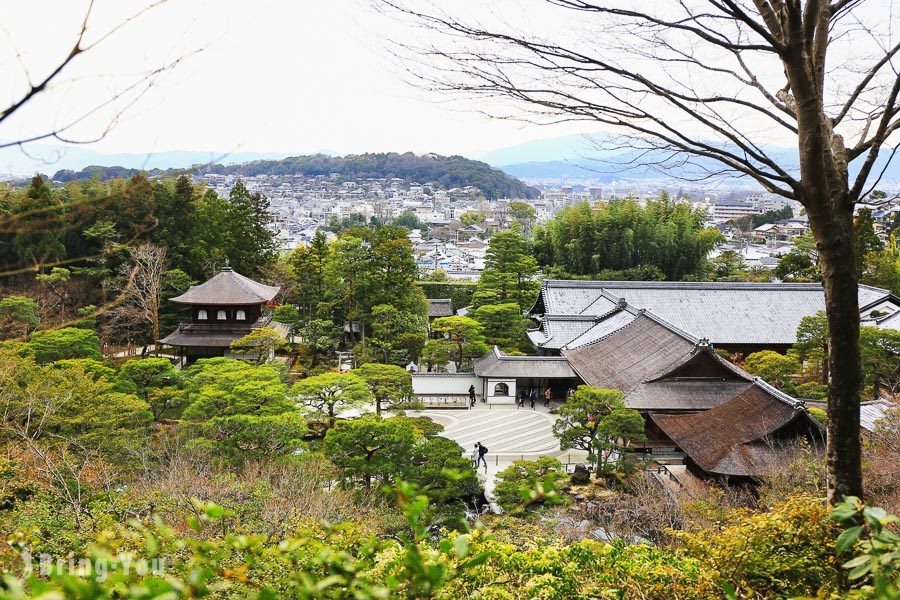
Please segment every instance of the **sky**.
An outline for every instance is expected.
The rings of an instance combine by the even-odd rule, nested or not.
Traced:
[[[373,9],[368,0],[170,0],[140,16],[75,60],[58,83],[0,126],[0,140],[23,139],[65,123],[121,91],[157,67],[183,57],[177,66],[153,78],[151,88],[136,87],[72,128],[70,136],[83,142],[110,131],[90,148],[106,153],[196,150],[307,153],[326,151],[340,154],[373,151],[410,151],[472,156],[535,139],[581,132],[573,127],[543,127],[490,119],[463,105],[410,86],[407,75],[388,50],[390,40],[417,34]],[[31,0],[0,4],[0,77],[7,83],[4,101],[13,101],[27,89],[28,78],[37,83],[72,48],[88,5],[86,0]],[[153,0],[96,0],[84,39],[89,44]]]

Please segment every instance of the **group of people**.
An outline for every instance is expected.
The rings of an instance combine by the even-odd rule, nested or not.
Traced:
[[[486,455],[488,451],[487,447],[480,442],[476,442],[473,449],[471,456],[472,461],[475,469],[479,468],[480,464],[483,464],[485,468],[487,468]]]
[[[533,387],[529,389],[525,388],[520,389],[516,397],[516,402],[517,408],[524,408],[526,402],[530,402],[530,408],[535,409],[536,402],[538,398],[538,388]],[[542,395],[543,399],[543,405],[545,408],[549,407],[552,397],[552,390],[548,387],[546,387]]]

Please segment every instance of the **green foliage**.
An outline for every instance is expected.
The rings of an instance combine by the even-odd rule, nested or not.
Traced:
[[[623,469],[627,463],[627,449],[629,442],[644,439],[644,422],[639,412],[626,408],[622,399],[623,395],[621,391],[610,389],[601,389],[591,386],[583,385],[578,387],[574,393],[559,410],[560,418],[553,424],[553,432],[559,440],[562,450],[579,449],[588,452],[588,460],[596,465],[598,476],[613,474]]]
[[[820,589],[835,590],[838,582],[833,542],[837,532],[834,523],[828,518],[827,509],[819,500],[800,496],[788,500],[769,511],[745,516],[728,525],[695,533],[675,532],[675,536],[683,547],[682,554],[702,561],[714,575],[720,588],[733,589],[732,597],[782,597],[815,596]]]
[[[40,365],[31,359],[0,352],[0,413],[3,419],[0,438],[24,440],[61,451],[73,451],[82,455],[92,452],[101,452],[109,456],[110,460],[124,460],[128,451],[139,449],[148,432],[147,428],[152,418],[147,403],[131,394],[118,392],[104,376],[106,371],[97,368],[93,361],[80,360],[64,361],[51,365]]]
[[[376,413],[380,415],[384,410],[399,409],[410,409],[417,405],[413,394],[411,376],[404,368],[392,365],[373,363],[366,363],[351,372],[360,376],[368,387],[375,401]]]
[[[540,285],[534,278],[538,268],[532,255],[529,241],[522,235],[513,231],[501,231],[491,237],[485,257],[485,267],[480,277],[473,296],[473,306],[478,307],[488,304],[516,303],[522,311],[529,308],[535,301]]]
[[[191,447],[208,451],[218,458],[230,464],[239,464],[248,459],[268,457],[290,452],[300,447],[300,439],[306,432],[306,425],[294,403],[288,396],[282,373],[270,365],[255,365],[225,358],[201,359],[185,372],[183,384],[189,405],[184,411],[182,429],[191,441]]]
[[[473,225],[479,225],[483,224],[486,220],[485,215],[481,212],[468,211],[460,215],[459,219],[461,224],[465,227]]]
[[[746,269],[741,255],[736,250],[724,250],[716,257],[710,260],[712,270],[712,274],[715,280],[728,281],[742,280]]]
[[[377,415],[367,415],[357,419],[341,421],[329,429],[325,436],[324,447],[325,454],[338,468],[345,484],[355,481],[362,481],[367,489],[371,488],[373,481],[378,479],[386,484],[407,468],[415,443],[415,430],[409,422],[402,420],[384,419]]]
[[[323,358],[329,356],[334,350],[338,342],[340,334],[340,329],[331,320],[323,319],[309,319],[299,328],[298,335],[302,345],[312,355],[312,360],[314,367]]]
[[[292,332],[296,332],[297,327],[301,323],[297,308],[288,304],[283,304],[275,308],[273,312],[273,319],[278,322],[290,326]]]
[[[276,160],[262,160],[231,166],[215,165],[211,167],[212,172],[227,173],[249,176],[264,174],[278,175],[297,174],[312,177],[337,173],[349,179],[355,179],[399,177],[409,181],[434,182],[446,189],[458,187],[474,186],[490,199],[511,197],[530,198],[539,196],[537,190],[482,162],[470,160],[460,156],[418,155],[411,153],[368,153],[341,157],[318,155],[308,155]]]
[[[471,316],[482,325],[486,343],[491,346],[496,345],[502,350],[508,352],[522,351],[527,352],[531,347],[526,336],[529,320],[523,316],[521,307],[515,303],[507,303],[503,304],[485,304],[472,311]]]
[[[375,318],[374,307],[384,305],[392,306],[407,333],[425,333],[427,324],[427,302],[421,290],[416,284],[417,269],[413,258],[411,244],[403,228],[385,226],[372,230],[351,230],[344,233],[330,245],[324,272],[324,290],[317,310],[320,316],[328,316],[337,324],[356,322],[360,328],[370,329]],[[352,343],[358,341],[351,331]]]
[[[803,362],[809,362],[819,366],[821,376],[819,381],[826,386],[828,382],[828,329],[827,318],[823,310],[818,313],[802,318],[797,331],[797,340],[793,347],[797,354],[798,359]]]
[[[586,203],[566,208],[543,227],[536,230],[534,253],[539,265],[546,268],[559,267],[565,273],[576,276],[595,276],[605,270],[622,270],[648,265],[656,266],[670,282],[702,276],[706,269],[706,256],[722,238],[716,229],[704,229],[705,215],[687,205],[673,202],[664,196],[642,207],[634,200],[618,200],[593,208]]]
[[[366,341],[369,350],[376,356],[375,361],[401,366],[417,360],[426,341],[427,331],[427,318],[420,313],[410,312],[402,312],[390,304],[381,304],[372,307],[371,314],[372,321],[370,337]],[[360,353],[356,352],[357,358],[360,359]]]
[[[472,305],[472,298],[476,287],[476,283],[465,281],[442,282],[422,281],[417,282],[428,299],[438,299],[449,298],[455,311]]]
[[[497,504],[505,510],[513,514],[520,514],[533,507],[560,505],[568,502],[567,497],[559,493],[559,486],[568,479],[560,461],[551,457],[541,457],[536,460],[518,460],[497,474],[494,494]]]
[[[860,349],[863,368],[863,389],[872,398],[878,398],[884,387],[891,395],[900,389],[900,330],[866,326],[860,328]]]
[[[122,365],[116,377],[119,388],[137,395],[147,403],[156,421],[160,420],[170,413],[181,408],[184,397],[175,387],[179,381],[179,377],[168,358],[147,358],[130,360]]]
[[[249,460],[268,460],[300,450],[305,446],[301,438],[307,433],[306,420],[297,412],[286,412],[279,414],[234,414],[210,419],[194,428],[196,436],[192,444],[192,448],[206,450],[229,464],[239,465]]]
[[[78,328],[62,328],[60,329],[35,331],[27,344],[28,349],[34,356],[37,362],[44,364],[63,359],[86,358],[101,359],[102,357],[99,346],[99,338],[95,332]]]
[[[767,382],[788,393],[793,391],[792,375],[797,374],[800,370],[800,363],[796,356],[791,354],[784,355],[770,350],[765,350],[747,355],[745,366],[747,371],[760,377]]]
[[[277,331],[271,328],[265,327],[261,327],[253,330],[249,333],[241,338],[230,343],[230,350],[236,354],[249,356],[255,361],[259,363],[266,361],[273,355],[276,350],[282,348],[285,343],[283,336]]]
[[[808,410],[809,414],[818,422],[823,426],[827,425],[828,420],[828,416],[826,411],[822,409],[815,407],[810,407]]]
[[[835,544],[836,551],[839,555],[853,552],[855,556],[841,565],[847,572],[847,579],[862,592],[862,597],[893,599],[900,597],[900,535],[890,528],[900,521],[895,515],[888,514],[884,509],[866,505],[858,497],[847,497],[833,508],[831,516],[844,527]]]
[[[374,402],[374,398],[369,387],[363,378],[353,372],[345,373],[328,372],[298,381],[292,388],[292,394],[298,402],[309,409],[314,416],[327,418],[330,425],[334,425],[337,416],[344,410],[361,408]]]
[[[46,182],[33,181],[31,187],[13,190],[5,202],[9,214],[23,215],[15,220],[20,230],[8,244],[0,244],[0,259],[8,266],[31,267],[65,259],[74,264],[87,259],[87,264],[69,269],[70,279],[105,277],[117,271],[123,260],[123,241],[136,245],[147,242],[166,247],[171,267],[196,280],[208,278],[228,257],[237,270],[250,276],[260,275],[262,267],[274,259],[273,233],[265,227],[267,221],[266,200],[258,194],[249,193],[242,184],[236,185],[229,199],[222,199],[202,186],[194,186],[187,177],[151,180],[139,172],[123,173],[127,178],[75,181],[64,187],[51,188]],[[42,274],[42,282],[53,295],[67,283],[55,277],[53,270]],[[92,297],[76,304],[97,303],[98,297]]]
[[[895,230],[891,235],[885,247],[882,251],[873,252],[867,255],[865,266],[860,281],[863,283],[884,288],[896,294],[900,294],[900,251],[898,247]]]
[[[742,231],[750,231],[762,225],[775,222],[793,217],[793,209],[789,206],[784,206],[783,208],[765,212],[761,214],[747,215],[728,221]]]
[[[861,277],[866,270],[866,259],[872,253],[876,253],[884,250],[884,244],[875,232],[875,221],[871,210],[867,209],[860,209],[858,214],[854,221],[854,241],[858,275]]]
[[[40,313],[38,304],[29,297],[20,295],[11,295],[0,300],[0,337],[6,338],[11,336],[22,337],[34,330],[40,323]]]
[[[292,298],[298,304],[301,317],[306,320],[311,319],[316,313],[320,303],[326,302],[325,293],[325,273],[329,256],[329,245],[325,235],[321,230],[317,230],[309,245],[296,248],[287,259],[290,266],[290,278],[293,289]]]
[[[489,350],[484,337],[484,327],[477,321],[468,317],[452,316],[437,318],[432,324],[432,331],[445,335],[445,339],[430,340],[426,343],[423,357],[429,362],[435,361],[435,357],[442,357],[449,353],[458,371],[471,360],[479,357]]]
[[[787,282],[798,282],[821,281],[822,276],[818,264],[818,252],[812,233],[810,232],[794,238],[791,250],[780,259],[774,271],[775,275],[780,279]]]
[[[819,400],[827,398],[828,388],[826,385],[816,382],[806,382],[794,386],[794,395],[800,398],[809,399],[819,399]]]
[[[428,224],[420,221],[414,211],[408,209],[403,211],[395,218],[391,222],[392,225],[399,227],[404,227],[410,230],[418,229],[424,233],[428,231]]]

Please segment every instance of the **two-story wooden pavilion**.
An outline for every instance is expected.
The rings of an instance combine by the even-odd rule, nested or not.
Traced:
[[[282,325],[271,320],[271,316],[263,314],[263,306],[272,301],[280,291],[279,287],[265,285],[245,277],[227,266],[216,275],[202,284],[190,287],[187,292],[170,300],[175,303],[191,306],[191,322],[180,324],[177,330],[157,342],[162,345],[176,347],[184,364],[189,364],[200,358],[228,355],[231,343],[260,327],[272,327],[279,331]]]

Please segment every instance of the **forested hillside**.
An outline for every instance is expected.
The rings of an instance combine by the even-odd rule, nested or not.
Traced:
[[[489,199],[504,198],[531,198],[539,196],[537,190],[485,163],[468,159],[461,156],[419,155],[411,153],[369,153],[340,157],[333,157],[320,154],[292,157],[281,160],[259,160],[236,165],[210,165],[194,166],[194,172],[233,174],[244,176],[266,175],[303,175],[309,177],[334,174],[353,179],[378,178],[400,178],[421,183],[437,182],[445,189],[470,186],[478,187]],[[54,174],[53,181],[67,182],[78,179],[89,179],[96,176],[103,180],[113,177],[127,177],[140,173],[139,169],[91,166],[79,171],[61,170]],[[150,175],[175,175],[177,170],[152,170]]]

